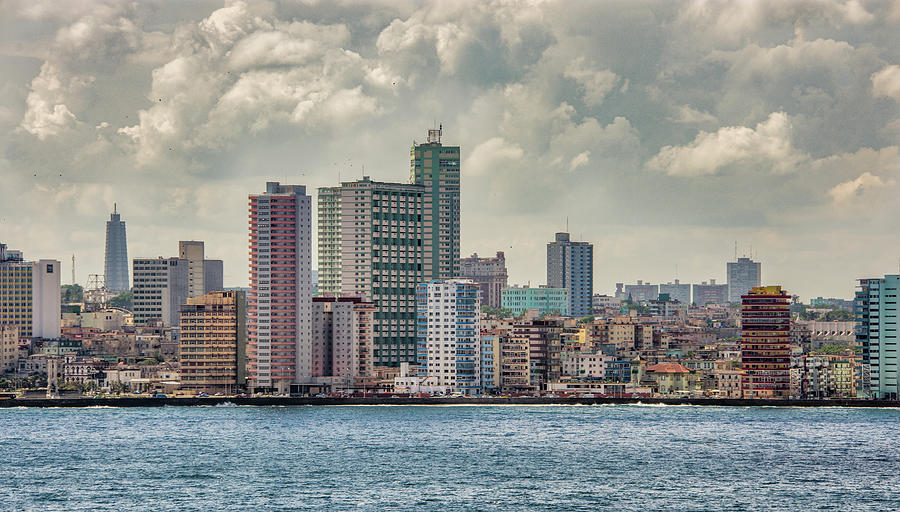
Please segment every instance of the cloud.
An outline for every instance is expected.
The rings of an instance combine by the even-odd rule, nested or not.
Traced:
[[[611,71],[605,69],[601,70],[595,70],[586,65],[583,57],[575,60],[566,67],[564,76],[573,79],[578,85],[583,94],[584,103],[590,106],[597,106],[602,104],[605,98],[619,83],[620,77]]]
[[[808,157],[794,147],[791,142],[791,123],[785,112],[776,112],[769,115],[768,120],[758,123],[754,129],[742,126],[734,126],[724,127],[713,133],[701,131],[691,143],[683,146],[664,146],[647,164],[652,168],[660,170],[674,176],[695,176],[716,174],[726,167],[738,164],[762,168],[771,172],[780,173],[789,172]]]
[[[834,186],[827,192],[835,203],[844,203],[854,198],[862,196],[866,193],[876,189],[882,188],[894,182],[892,181],[887,181],[878,176],[874,175],[867,171],[863,173],[854,180],[844,182]]]
[[[524,153],[523,149],[515,144],[510,144],[500,137],[493,137],[474,148],[462,167],[464,175],[473,176],[484,176],[503,168],[519,165]]]
[[[31,134],[42,140],[59,135],[67,130],[75,127],[78,123],[77,117],[72,112],[67,104],[75,96],[81,94],[94,78],[68,74],[49,62],[42,64],[40,74],[31,81],[31,89],[26,100],[27,110],[21,122],[20,127]]]
[[[873,90],[873,95],[877,97],[882,96],[890,97],[900,102],[900,66],[896,65],[890,65],[883,68],[883,69],[871,75]]]

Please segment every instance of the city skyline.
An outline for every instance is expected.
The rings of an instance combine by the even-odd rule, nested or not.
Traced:
[[[793,3],[759,10],[758,4],[605,4],[590,6],[591,16],[578,14],[584,6],[533,6],[413,4],[399,6],[208,3],[149,5],[10,3],[0,44],[0,65],[6,97],[0,120],[2,134],[0,230],[5,242],[35,257],[61,260],[64,284],[71,274],[70,255],[77,254],[77,282],[103,270],[104,233],[99,227],[114,202],[129,224],[129,254],[159,256],[177,240],[203,240],[225,263],[225,286],[247,286],[245,199],[266,181],[303,184],[309,191],[366,175],[383,182],[407,182],[410,143],[423,141],[426,129],[442,126],[446,143],[461,147],[461,254],[505,252],[510,284],[543,284],[545,240],[559,230],[595,244],[594,292],[611,293],[616,282],[726,282],[725,264],[736,252],[764,263],[762,284],[780,284],[802,297],[852,297],[856,278],[896,272],[900,241],[893,236],[896,192],[900,44],[894,31],[900,8],[887,4]]]

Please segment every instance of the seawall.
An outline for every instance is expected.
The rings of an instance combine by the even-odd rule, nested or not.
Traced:
[[[645,404],[747,407],[863,407],[900,408],[900,401],[848,399],[813,400],[774,400],[679,398],[553,397],[487,397],[477,398],[455,397],[442,398],[370,397],[321,397],[176,397],[168,398],[118,397],[114,398],[61,398],[57,399],[37,398],[0,399],[0,408],[21,407],[149,407],[176,406],[210,406],[228,404],[247,406],[328,406],[373,405],[437,406],[446,405],[568,405]]]

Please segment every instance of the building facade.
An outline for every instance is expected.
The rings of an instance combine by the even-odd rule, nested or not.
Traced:
[[[374,303],[365,301],[358,297],[344,297],[323,296],[313,298],[313,365],[312,372],[314,378],[323,377],[336,377],[345,388],[356,378],[374,375],[373,358],[373,319],[376,308]]]
[[[223,260],[210,260],[205,258],[204,241],[179,241],[179,258],[187,261],[188,267],[188,297],[195,297],[215,291],[223,290]]]
[[[741,333],[741,361],[743,369],[741,385],[744,398],[788,398],[790,394],[790,306],[791,296],[779,286],[752,287],[742,298]]]
[[[265,193],[249,195],[250,292],[248,296],[248,375],[250,386],[255,389],[271,389],[281,393],[289,392],[292,385],[302,386],[309,383],[312,377],[312,350],[311,199],[303,185],[282,185],[277,182],[267,182]]]
[[[0,244],[0,323],[18,327],[18,336],[25,338],[32,337],[54,339],[60,337],[61,324],[60,261],[54,260],[24,261],[21,251],[8,250],[5,244]]]
[[[420,377],[428,379],[429,383],[450,392],[458,392],[466,394],[477,394],[481,392],[481,351],[482,347],[481,334],[480,291],[478,285],[468,280],[453,279],[449,280],[432,280],[417,287],[418,370]]]
[[[444,146],[441,142],[442,128],[435,130],[428,130],[427,142],[413,145],[410,151],[410,183],[424,187],[424,225],[425,255],[423,267],[427,279],[446,279],[458,277],[460,273],[459,263],[460,253],[460,146]]]
[[[15,372],[18,361],[18,351],[19,329],[16,325],[10,324],[0,324],[0,375]]]
[[[121,218],[117,211],[117,205],[114,204],[114,210],[106,224],[105,269],[105,282],[108,289],[113,291],[122,292],[130,290],[128,262],[126,232],[125,222]]]
[[[319,275],[321,292],[361,297],[371,300],[376,306],[373,329],[374,365],[398,367],[401,362],[416,362],[416,286],[426,281],[426,248],[430,243],[426,237],[424,220],[426,216],[425,187],[417,185],[375,182],[365,177],[359,181],[342,183],[340,187],[319,189]]]
[[[742,296],[748,293],[751,288],[760,286],[761,282],[761,263],[757,262],[745,257],[739,257],[736,262],[728,262],[726,266],[727,275],[728,297],[728,301],[736,304],[742,302]]]
[[[516,316],[521,316],[526,310],[535,309],[540,314],[556,314],[566,316],[570,314],[569,290],[564,288],[536,287],[538,288],[513,286],[501,290],[501,308],[510,310]]]
[[[683,304],[691,304],[691,284],[682,284],[676,279],[673,283],[659,284],[659,294],[668,294],[671,300],[676,300]]]
[[[246,300],[245,293],[241,291],[218,291],[188,299],[180,309],[180,320],[179,351],[182,388],[201,391],[231,393],[246,384],[247,372],[247,345]]]
[[[897,346],[897,291],[900,286],[900,275],[886,275],[882,278],[860,279],[855,299],[856,342],[861,350],[862,364],[865,368],[868,379],[862,383],[864,395],[879,399],[898,399],[900,395],[900,380],[897,375],[900,370],[900,357]]]
[[[628,284],[624,285],[624,297],[627,301],[629,299],[634,302],[657,300],[660,292],[659,285],[652,284],[643,282],[642,280],[638,280],[636,284]]]
[[[501,308],[501,291],[508,286],[508,277],[504,252],[498,251],[495,257],[480,258],[476,252],[471,257],[459,259],[460,277],[471,280],[480,286],[481,291],[482,304],[494,308]]]
[[[551,288],[565,288],[569,295],[569,313],[573,316],[590,316],[592,312],[593,278],[593,245],[588,242],[579,242],[571,241],[569,233],[556,233],[554,242],[548,243],[547,248],[547,286]]]
[[[180,306],[189,298],[188,261],[178,258],[158,258],[133,258],[133,302],[134,324],[138,327],[160,322],[165,326],[178,326]]]
[[[714,278],[707,282],[705,281],[700,284],[693,284],[693,302],[700,306],[704,306],[707,304],[723,304],[728,302],[728,284],[717,284]]]

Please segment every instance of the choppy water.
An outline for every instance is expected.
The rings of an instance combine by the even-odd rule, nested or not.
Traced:
[[[737,408],[627,406],[549,406],[521,407],[483,406],[477,407],[223,407],[120,409],[0,409],[0,509],[13,510],[117,511],[122,510],[598,510],[900,510],[900,410]]]

